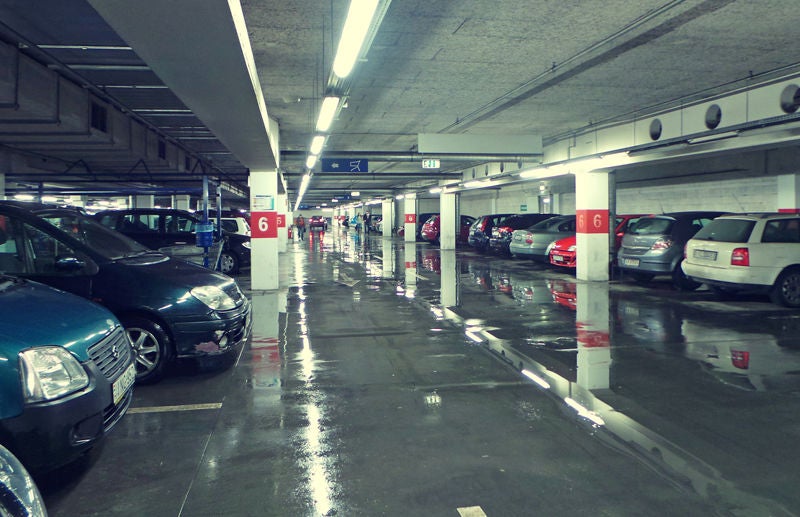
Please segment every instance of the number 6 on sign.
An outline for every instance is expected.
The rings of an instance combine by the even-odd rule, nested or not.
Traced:
[[[251,227],[252,231],[251,238],[277,238],[278,234],[278,226],[277,222],[278,216],[277,212],[253,212],[251,215]]]

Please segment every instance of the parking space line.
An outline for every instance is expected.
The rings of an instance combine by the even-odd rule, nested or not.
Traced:
[[[130,408],[127,412],[127,414],[148,413],[178,412],[183,411],[192,411],[203,410],[220,409],[222,406],[222,402],[217,403],[194,404],[184,405],[161,406],[145,407],[138,407]]]
[[[458,513],[462,517],[487,517],[480,506],[474,506],[472,507],[467,507],[457,508]]]

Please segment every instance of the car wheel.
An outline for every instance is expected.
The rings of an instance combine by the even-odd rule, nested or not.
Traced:
[[[679,290],[686,291],[692,291],[698,289],[702,284],[691,279],[683,272],[681,265],[682,260],[678,264],[672,274],[672,282]]]
[[[134,350],[137,383],[151,383],[160,380],[163,376],[167,365],[172,357],[172,350],[169,337],[163,328],[158,324],[148,319],[137,316],[130,316],[122,319],[123,325]]]
[[[238,273],[239,269],[239,262],[238,258],[234,252],[228,251],[222,251],[220,258],[220,271],[225,274],[230,275]]]
[[[783,306],[795,308],[800,307],[800,269],[788,269],[780,274],[774,285],[770,292],[770,298],[772,302]]]
[[[638,273],[630,273],[635,282],[642,284],[647,284],[653,279],[654,275],[647,273]]]

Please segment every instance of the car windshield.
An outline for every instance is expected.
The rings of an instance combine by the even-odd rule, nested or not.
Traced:
[[[693,238],[699,240],[715,241],[739,243],[743,243],[748,241],[755,225],[755,221],[743,219],[716,219],[712,221],[698,232]]]
[[[640,219],[632,226],[628,233],[635,235],[662,235],[670,233],[675,222],[675,220],[671,218],[661,217],[648,217]]]
[[[106,227],[91,218],[79,213],[56,212],[40,214],[40,217],[61,230],[82,242],[104,257],[112,260],[141,254],[150,251],[146,247],[120,233]]]

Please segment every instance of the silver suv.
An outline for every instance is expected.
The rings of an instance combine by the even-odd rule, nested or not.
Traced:
[[[733,214],[717,218],[697,233],[686,245],[683,269],[687,276],[698,282],[705,283],[718,294],[745,292],[768,293],[773,302],[790,307],[800,307],[800,214],[759,213],[755,214]]]

